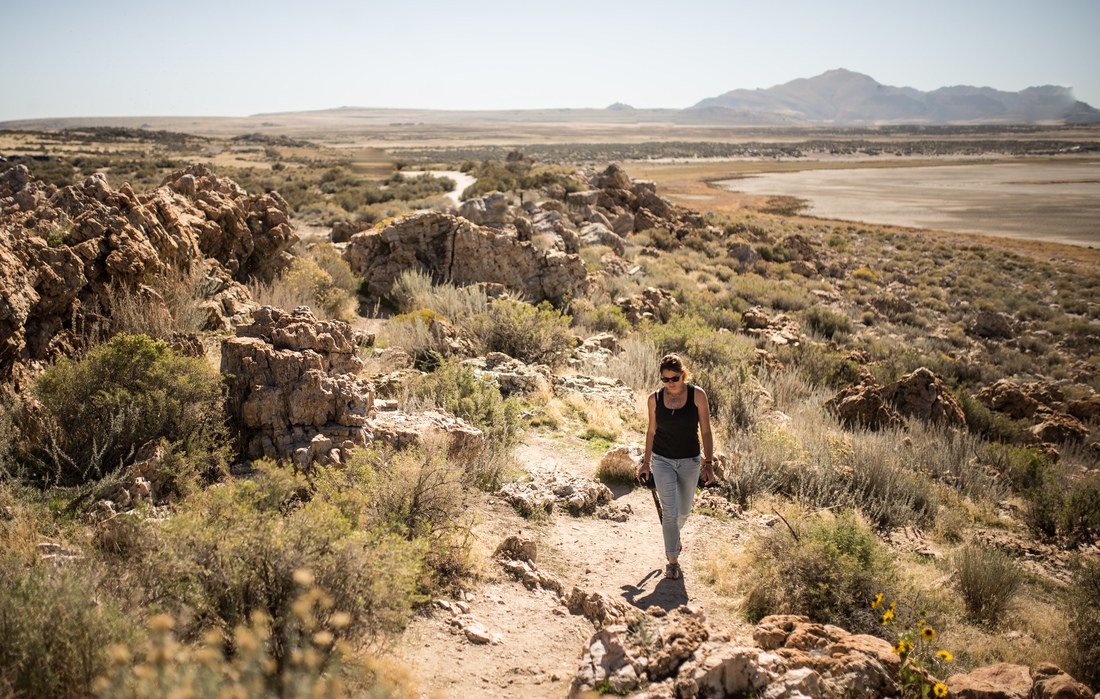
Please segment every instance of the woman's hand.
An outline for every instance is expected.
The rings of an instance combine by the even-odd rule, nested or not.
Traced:
[[[708,486],[713,485],[716,481],[714,470],[714,459],[703,459],[702,466],[701,475],[704,485]]]
[[[637,477],[638,482],[643,484],[646,482],[647,478],[646,479],[647,474],[651,473],[651,463],[643,461],[640,465],[637,471]]]

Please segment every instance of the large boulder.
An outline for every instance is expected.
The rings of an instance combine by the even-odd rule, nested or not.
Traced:
[[[849,427],[862,427],[875,430],[901,426],[903,422],[899,413],[889,404],[884,395],[882,386],[869,377],[864,382],[847,387],[825,403],[825,408],[835,415],[841,423]]]
[[[1027,699],[1031,698],[1032,682],[1028,666],[1005,663],[999,663],[994,665],[980,668],[965,674],[961,673],[949,677],[946,684],[951,695],[960,699]]]
[[[238,328],[238,336],[223,340],[221,371],[229,377],[228,412],[238,432],[243,455],[250,459],[266,457],[292,460],[301,469],[314,462],[344,462],[353,447],[377,443],[396,449],[419,446],[434,434],[447,442],[450,457],[466,461],[477,456],[484,445],[484,433],[457,417],[438,411],[407,413],[397,410],[375,411],[374,386],[359,376],[364,364],[358,355],[355,335],[348,324],[338,321],[318,321],[306,306],[289,313],[266,306],[253,311],[253,323]]]
[[[414,214],[397,220],[380,230],[372,230],[353,235],[344,255],[354,272],[363,277],[367,292],[375,296],[387,296],[400,273],[409,269],[425,269],[434,279],[461,285],[485,282],[501,284],[533,301],[548,300],[558,302],[570,298],[583,287],[587,273],[579,256],[553,251],[544,251],[507,233],[476,225],[464,219],[447,214],[429,211]]]
[[[222,344],[221,372],[228,376],[228,413],[238,432],[243,455],[248,458],[289,458],[302,467],[314,461],[340,461],[353,446],[366,444],[372,437],[366,425],[374,399],[372,386],[357,376],[362,367],[351,327],[340,321],[318,321],[306,307],[290,313],[266,306],[253,311],[253,323],[239,328],[237,336],[225,339]]]
[[[1083,442],[1089,435],[1089,429],[1082,422],[1070,415],[1058,412],[1044,413],[1040,422],[1032,427],[1030,431],[1032,435],[1037,441],[1050,443],[1077,442]]]
[[[1030,418],[1043,406],[1040,402],[1026,392],[1016,383],[1008,379],[1000,379],[992,384],[985,386],[974,395],[975,399],[988,408],[1001,412],[1015,419]]]
[[[883,396],[900,414],[949,427],[965,428],[966,424],[965,416],[960,405],[943,380],[928,369],[922,367],[886,387],[883,391]]]

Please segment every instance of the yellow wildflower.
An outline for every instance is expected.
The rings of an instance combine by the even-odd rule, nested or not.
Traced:
[[[871,605],[871,609],[877,608],[882,602],[884,597],[883,593],[878,593],[875,598]]]
[[[882,624],[886,624],[894,618],[894,614],[893,610],[887,610],[882,617]]]
[[[931,640],[935,638],[936,632],[931,626],[926,626],[921,629],[921,633],[922,637],[926,640]]]
[[[951,662],[953,659],[953,655],[949,651],[943,650],[939,650],[936,654],[940,659],[946,662]]]
[[[933,692],[935,696],[940,698],[947,697],[948,693],[948,688],[942,683],[937,683],[933,688]]]

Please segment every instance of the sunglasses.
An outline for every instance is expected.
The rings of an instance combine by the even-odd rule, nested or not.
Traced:
[[[681,375],[670,376],[672,377],[661,376],[659,380],[663,383],[673,383],[677,382],[681,379]]]

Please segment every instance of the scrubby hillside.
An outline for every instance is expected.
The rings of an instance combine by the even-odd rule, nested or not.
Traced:
[[[177,171],[145,194],[97,175],[68,188],[44,184],[20,168],[0,175],[0,366],[5,380],[0,425],[0,691],[18,696],[163,696],[174,690],[265,696],[579,694],[590,691],[662,696],[974,695],[981,682],[999,684],[1006,695],[1091,696],[1051,662],[1096,688],[1100,509],[1100,277],[1094,267],[907,231],[758,214],[712,217],[673,204],[619,168],[543,168],[517,159],[476,169],[523,193],[470,193],[462,208],[368,221],[301,243],[287,204],[276,192],[254,195],[203,167]],[[647,491],[632,486],[658,356],[680,351],[712,399],[720,463],[720,484],[699,494],[685,553],[686,580],[658,581],[659,531]]]

